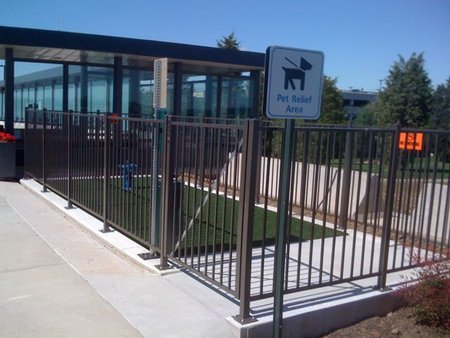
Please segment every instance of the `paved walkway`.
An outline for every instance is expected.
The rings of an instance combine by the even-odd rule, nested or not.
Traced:
[[[78,209],[65,209],[67,202],[52,192],[42,193],[42,187],[34,180],[24,180],[22,184],[0,181],[0,337],[228,337],[271,337],[273,305],[270,298],[252,302],[252,314],[259,321],[239,327],[231,317],[239,312],[239,305],[204,284],[180,271],[163,275],[157,273],[154,267],[160,260],[143,261],[136,255],[146,250],[116,231],[104,234],[98,232],[103,223]],[[286,336],[315,336],[371,316],[384,314],[397,306],[398,300],[391,297],[389,292],[381,293],[372,289],[376,282],[376,277],[363,280],[310,290],[297,294],[289,294],[284,297],[284,309],[283,332]],[[406,272],[388,275],[388,285],[394,286],[401,281]]]
[[[89,234],[52,208],[45,202],[17,183],[0,181],[0,337],[221,337],[233,337],[236,333],[225,318],[238,313],[238,306],[209,288],[182,273],[160,276],[147,271],[111,252]]]

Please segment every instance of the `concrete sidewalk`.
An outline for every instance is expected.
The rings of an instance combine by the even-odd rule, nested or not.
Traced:
[[[238,305],[183,273],[178,273],[162,276],[150,272],[126,260],[105,247],[88,232],[83,230],[18,183],[0,181],[0,337],[205,337],[232,337],[239,334],[225,318],[238,313]]]
[[[258,321],[241,326],[230,317],[239,313],[238,302],[232,297],[220,293],[213,287],[178,270],[162,273],[155,268],[160,259],[143,260],[137,256],[147,250],[116,231],[101,234],[102,222],[77,208],[65,209],[68,202],[51,192],[42,193],[42,186],[33,180],[22,180],[21,184],[0,181],[0,337],[54,336],[133,337],[271,337],[273,326],[273,299],[269,298],[251,302],[251,313]],[[376,277],[288,294],[284,298],[283,335],[301,337],[317,336],[372,316],[385,314],[398,306],[398,300],[388,292],[378,292],[371,287],[376,284]],[[394,287],[403,282],[406,271],[388,274],[388,285]]]

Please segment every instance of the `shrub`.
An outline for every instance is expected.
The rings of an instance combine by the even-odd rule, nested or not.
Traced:
[[[434,260],[430,257],[422,258],[416,252],[413,256],[413,260],[418,266],[414,273],[414,276],[409,278],[409,282],[397,292],[400,297],[413,307],[416,323],[432,326],[440,327],[446,329],[450,329],[450,250],[442,254],[438,253],[433,255]]]

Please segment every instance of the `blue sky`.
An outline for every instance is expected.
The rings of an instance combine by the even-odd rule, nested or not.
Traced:
[[[148,0],[89,0],[66,1],[56,0],[5,0],[0,13],[0,25],[57,30],[148,39],[211,46],[215,46],[218,39],[234,31],[244,50],[264,52],[269,45],[285,46],[323,51],[325,55],[325,74],[338,79],[338,87],[342,89],[354,88],[368,90],[378,90],[380,84],[379,80],[387,77],[390,66],[402,55],[407,58],[414,52],[424,52],[426,69],[434,85],[445,82],[450,76],[450,0],[374,0],[370,1],[342,0],[280,0],[276,1],[256,0],[162,0],[158,1]]]

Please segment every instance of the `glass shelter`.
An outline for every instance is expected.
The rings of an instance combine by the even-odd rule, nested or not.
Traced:
[[[4,62],[3,68],[4,80],[0,82],[0,123],[8,130],[19,128],[24,119],[24,112],[27,107],[57,111],[74,111],[84,113],[112,113],[132,117],[153,117],[153,64],[155,59],[168,57],[167,113],[182,116],[234,118],[257,117],[259,108],[260,73],[264,66],[264,54],[164,42],[84,34],[0,26],[0,57]],[[25,73],[17,71],[23,68],[32,69]],[[43,63],[47,69],[41,70]]]

